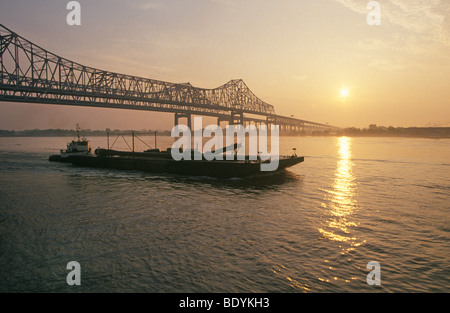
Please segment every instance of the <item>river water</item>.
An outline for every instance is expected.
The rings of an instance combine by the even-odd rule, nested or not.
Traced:
[[[280,154],[291,154],[293,146],[297,148],[297,154],[305,156],[305,161],[280,175],[248,179],[215,179],[204,177],[187,177],[101,169],[78,168],[68,164],[48,162],[48,156],[59,152],[73,138],[0,138],[0,292],[273,292],[277,293],[364,292],[450,292],[450,139],[317,137],[281,137]],[[66,279],[71,270],[65,267],[71,260],[80,263],[81,286],[69,286]],[[369,285],[367,278],[373,268],[367,269],[367,264],[372,261],[378,262],[380,285]],[[145,136],[135,142],[138,151],[153,145],[153,136]],[[157,146],[169,148],[174,138],[159,137]],[[90,138],[93,148],[106,146],[106,138]],[[128,148],[120,137],[114,148]]]

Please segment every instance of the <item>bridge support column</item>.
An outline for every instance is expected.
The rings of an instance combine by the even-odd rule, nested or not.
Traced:
[[[189,128],[190,130],[192,127],[191,120],[191,115],[190,113],[184,114],[179,113],[175,113],[174,120],[174,126],[175,126],[179,125],[179,119],[182,118],[186,118],[187,120],[187,125]]]
[[[244,125],[244,119],[243,112],[232,112],[230,116],[229,124],[232,125],[239,124]]]
[[[217,119],[217,124],[220,128],[221,126],[221,122],[225,122],[224,121],[229,123],[230,121],[230,117],[219,116]]]

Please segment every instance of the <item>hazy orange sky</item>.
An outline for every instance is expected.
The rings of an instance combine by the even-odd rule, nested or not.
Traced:
[[[81,26],[69,26],[66,22],[68,1],[54,0],[13,0],[0,2],[0,23],[27,39],[56,54],[79,63],[105,70],[173,82],[188,82],[201,88],[215,88],[232,79],[242,78],[258,97],[275,106],[276,113],[343,127],[366,127],[372,123],[388,126],[450,126],[450,0],[381,0],[381,25],[369,26],[366,20],[368,0],[133,0],[129,1],[109,0],[81,1]],[[99,129],[172,129],[173,114],[112,109],[80,108],[64,106],[0,102],[0,129],[73,128],[77,122],[84,128]],[[340,96],[343,89],[349,91],[346,97]]]

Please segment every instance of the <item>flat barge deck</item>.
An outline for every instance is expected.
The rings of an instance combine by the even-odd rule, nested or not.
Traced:
[[[261,163],[264,161],[245,159],[247,160],[181,160],[177,161],[172,158],[170,152],[165,151],[161,152],[152,151],[150,152],[136,152],[118,151],[103,149],[97,149],[94,156],[86,156],[76,155],[66,158],[65,162],[71,163],[76,166],[100,168],[106,168],[122,170],[134,170],[152,173],[162,173],[195,176],[204,176],[222,178],[245,177],[271,173],[266,171],[261,171]],[[293,156],[279,157],[278,168],[273,172],[278,172],[305,161],[303,156]],[[57,158],[50,156],[49,161],[58,161]]]

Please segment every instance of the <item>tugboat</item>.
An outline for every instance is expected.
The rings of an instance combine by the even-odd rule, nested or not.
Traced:
[[[53,155],[49,156],[49,161],[71,163],[70,156],[92,156],[91,149],[89,141],[85,138],[80,138],[80,129],[77,123],[77,136],[75,141],[75,139],[68,143],[66,150],[61,149],[59,155]]]

